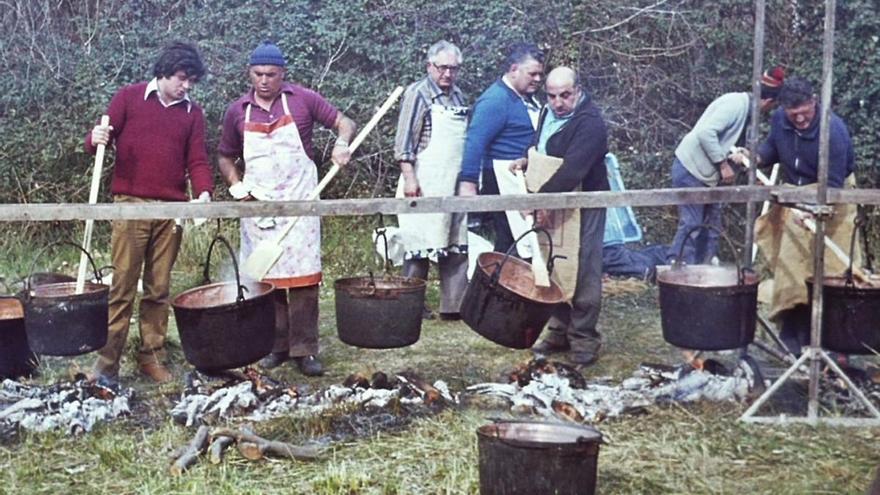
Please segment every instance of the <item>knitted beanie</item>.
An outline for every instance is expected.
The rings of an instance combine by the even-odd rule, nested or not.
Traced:
[[[285,67],[286,65],[286,61],[283,54],[279,48],[270,41],[266,40],[251,53],[249,61],[249,65],[271,65]]]
[[[761,92],[761,99],[775,99],[778,95],[784,82],[785,74],[782,67],[776,66],[764,72],[760,78]]]

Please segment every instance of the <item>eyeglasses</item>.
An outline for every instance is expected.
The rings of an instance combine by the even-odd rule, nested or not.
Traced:
[[[432,62],[431,64],[438,72],[443,73],[448,71],[452,74],[455,74],[459,72],[462,66],[456,65],[438,65]]]

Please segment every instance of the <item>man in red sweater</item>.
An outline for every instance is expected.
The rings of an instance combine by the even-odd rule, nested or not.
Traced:
[[[204,201],[209,200],[214,185],[205,145],[205,121],[202,109],[189,99],[188,91],[206,72],[196,47],[183,43],[173,43],[163,50],[154,66],[152,80],[123,87],[112,98],[107,113],[110,118],[110,126],[96,125],[85,139],[85,149],[94,154],[98,144],[115,145],[116,156],[111,188],[114,203],[144,203],[187,200],[187,179],[191,181],[193,195]],[[109,296],[109,337],[94,366],[95,375],[114,384],[118,379],[120,360],[127,338],[138,282],[143,273],[143,293],[139,308],[139,327],[141,339],[137,360],[140,372],[157,382],[167,382],[173,378],[163,363],[169,308],[170,274],[181,243],[181,228],[169,220],[113,220],[111,244],[114,273]]]

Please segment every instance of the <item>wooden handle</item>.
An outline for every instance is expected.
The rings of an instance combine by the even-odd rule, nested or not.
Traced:
[[[85,224],[83,243],[83,252],[81,252],[77,279],[75,289],[75,294],[81,294],[84,290],[85,279],[88,266],[88,261],[86,252],[91,251],[91,241],[93,230],[94,220],[88,219]],[[89,198],[89,204],[96,204],[100,187],[105,149],[105,144],[98,144],[97,147],[93,169]],[[109,115],[102,115],[100,123],[101,126],[109,126]]]

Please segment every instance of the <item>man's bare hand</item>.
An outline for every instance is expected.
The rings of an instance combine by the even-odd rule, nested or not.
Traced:
[[[405,197],[418,197],[422,196],[419,182],[414,173],[411,171],[408,173],[403,173],[402,177],[404,181],[404,193]]]
[[[510,163],[509,167],[509,171],[515,175],[518,171],[525,171],[527,167],[528,163],[528,158],[520,158],[515,160]]]
[[[535,227],[546,228],[551,228],[551,216],[547,209],[540,209],[535,211],[534,224]]]
[[[751,158],[750,153],[748,149],[743,147],[735,147],[730,154],[727,159],[731,162],[739,166],[749,168],[751,163]]]
[[[348,164],[351,159],[351,151],[349,146],[343,146],[338,144],[333,147],[331,155],[331,159],[333,162],[341,167],[343,167]]]
[[[726,160],[720,164],[719,170],[721,175],[720,185],[729,185],[733,184],[736,175],[733,169]]]
[[[458,188],[458,196],[477,196],[477,184],[473,182],[465,181],[460,181]]]
[[[93,145],[105,145],[109,144],[110,134],[112,131],[113,127],[108,125],[108,126],[97,125],[92,129],[91,136],[91,140]]]

